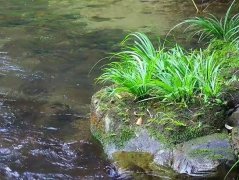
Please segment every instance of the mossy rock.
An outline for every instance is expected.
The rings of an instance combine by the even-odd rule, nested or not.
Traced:
[[[156,101],[141,103],[135,102],[134,98],[128,94],[112,94],[109,88],[105,88],[95,94],[92,99],[91,110],[91,130],[93,135],[102,143],[104,150],[108,157],[118,164],[122,169],[149,172],[155,174],[159,174],[163,172],[170,174],[175,171],[178,173],[188,174],[194,176],[208,176],[215,175],[218,166],[228,162],[233,162],[235,158],[227,136],[223,134],[216,134],[223,128],[226,118],[225,108],[220,105],[213,105],[191,104],[190,108],[183,106],[186,104],[168,104]],[[207,142],[211,142],[211,145],[219,144],[223,146],[216,149],[211,147]],[[199,163],[200,159],[205,159],[206,156],[209,160]],[[198,148],[189,149],[196,146],[189,143],[198,144]],[[228,156],[224,155],[228,152]],[[205,172],[202,167],[207,170]],[[194,166],[192,162],[196,163]],[[208,149],[205,144],[210,148]],[[189,162],[187,166],[186,162]]]
[[[216,133],[211,135],[201,137],[185,142],[176,146],[174,150],[174,161],[172,166],[175,171],[182,173],[186,173],[190,175],[198,175],[203,174],[207,176],[216,176],[219,171],[219,167],[223,164],[229,167],[236,161],[236,157],[230,143],[229,136],[226,134],[220,133]]]
[[[103,136],[107,139],[105,134],[111,137],[117,134],[117,139],[122,139],[122,142],[113,138],[112,141],[118,142],[117,144],[122,146],[124,142],[135,136],[132,132],[139,127],[135,124],[140,117],[143,122],[141,126],[149,131],[152,137],[162,142],[163,141],[170,146],[198,137],[215,133],[224,127],[226,116],[225,109],[220,105],[202,105],[198,103],[190,105],[190,108],[183,105],[185,104],[168,104],[157,101],[153,101],[142,103],[135,102],[133,97],[128,94],[111,94],[109,87],[98,92],[93,96],[91,108],[92,115],[91,121],[92,133],[95,134],[95,131],[100,131],[96,134]],[[98,140],[102,141],[102,138]]]

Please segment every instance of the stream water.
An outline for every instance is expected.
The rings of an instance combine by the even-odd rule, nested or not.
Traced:
[[[100,87],[95,85],[93,80],[100,72],[100,66],[96,67],[89,73],[94,64],[109,53],[116,50],[118,44],[128,32],[141,31],[157,36],[164,36],[171,27],[186,18],[196,14],[191,1],[175,0],[70,0],[0,0],[0,126],[0,179],[110,179],[105,168],[110,165],[97,142],[92,138],[89,128],[89,108],[91,95]],[[220,11],[223,6],[219,4],[215,10]],[[184,35],[178,37],[179,43]]]

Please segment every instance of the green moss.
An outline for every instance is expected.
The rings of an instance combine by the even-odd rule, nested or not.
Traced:
[[[227,79],[231,77],[231,70],[239,67],[239,56],[238,45],[234,43],[229,43],[224,41],[218,40],[213,40],[215,41],[211,42],[207,49],[204,51],[205,55],[208,55],[213,53],[213,57],[215,61],[219,62],[223,62],[224,60],[224,66],[223,64],[224,69],[222,72],[224,77]]]
[[[147,127],[149,128],[147,128],[150,135],[157,140],[162,143],[166,145],[167,147],[171,147],[173,144],[171,140],[172,139],[169,139],[166,137],[160,132],[155,128]]]
[[[200,126],[192,127],[188,126],[190,127],[186,127],[180,131],[172,133],[172,137],[171,137],[173,142],[176,144],[177,143],[179,143],[190,140],[191,139],[199,137],[203,135],[204,135],[204,127]]]
[[[97,138],[104,144],[115,144],[119,148],[123,147],[126,143],[135,136],[135,131],[137,127],[135,124],[137,119],[140,117],[143,119],[143,123],[142,127],[147,129],[151,136],[170,148],[177,144],[202,136],[217,132],[217,129],[224,124],[223,122],[225,115],[222,109],[224,109],[218,105],[207,105],[198,103],[190,104],[190,107],[186,107],[181,103],[175,104],[171,104],[163,102],[154,101],[150,101],[142,103],[138,103],[134,102],[126,96],[120,94],[121,98],[113,97],[113,95],[110,101],[106,96],[102,97],[98,95],[98,99],[102,99],[100,103],[104,104],[109,108],[104,112],[104,116],[109,116],[110,122],[110,127],[108,132],[103,131],[96,134]]]
[[[104,137],[103,132],[102,132],[99,130],[95,128],[91,127],[91,132],[95,139],[96,139],[102,143],[103,145],[104,143]]]
[[[123,147],[125,144],[127,142],[134,137],[135,137],[135,132],[134,128],[127,127],[123,127],[122,130],[117,133],[112,133],[108,134],[106,138],[108,143],[113,143],[118,147]]]
[[[163,143],[169,147],[171,147],[179,143],[190,140],[191,139],[199,137],[203,135],[204,135],[204,128],[202,127],[184,127],[180,130],[175,128],[169,128],[165,127],[163,132],[160,132],[157,127],[153,127],[153,126],[147,128],[151,136]]]
[[[206,129],[210,129],[204,125],[199,121],[198,122],[199,116],[203,116],[203,114],[197,110],[193,114],[192,112],[183,110],[183,108],[178,108],[178,109],[171,107],[171,109],[167,108],[166,107],[163,113],[161,109],[157,114],[156,118],[151,119],[147,122],[149,123],[147,128],[152,136],[160,141],[170,146],[201,136],[206,134],[208,133],[204,130]],[[194,119],[194,122],[191,122],[187,119]]]
[[[218,151],[220,151],[219,147],[218,149],[197,149],[189,153],[191,154],[188,154],[192,157],[199,158],[206,158],[204,157],[214,160],[223,159],[224,157],[223,155],[217,152]],[[225,152],[225,151],[224,147],[222,150]]]
[[[115,133],[106,133],[99,130],[94,129],[91,130],[94,137],[98,140],[103,144],[105,145],[109,144],[113,144],[112,143],[116,145],[116,147],[120,148],[124,146],[126,142],[127,142],[134,137],[135,137],[135,132],[134,128],[130,127],[124,127],[126,126],[122,127],[122,130],[119,130]]]
[[[237,56],[239,52],[238,53],[238,48],[236,44],[230,43],[224,41],[218,40],[214,40],[214,41],[210,43],[208,47],[205,51],[206,54],[214,53],[214,59],[220,61],[224,60],[223,59],[227,60],[228,64],[234,58],[238,58]]]
[[[214,154],[215,153],[211,151],[213,150],[205,149],[195,149],[197,150],[193,150],[190,154],[191,157],[203,157]]]

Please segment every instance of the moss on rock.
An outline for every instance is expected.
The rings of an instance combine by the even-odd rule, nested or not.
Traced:
[[[224,108],[220,105],[203,105],[199,103],[192,104],[190,108],[186,107],[182,104],[170,104],[154,101],[143,103],[135,102],[133,98],[128,94],[121,94],[116,95],[111,93],[107,87],[95,94],[92,101],[94,109],[92,109],[91,124],[92,133],[95,134],[102,143],[113,143],[120,147],[122,147],[125,143],[135,136],[134,130],[135,131],[137,119],[142,118],[143,122],[141,126],[147,129],[154,138],[169,145],[173,145],[198,137],[218,132],[222,128],[225,123],[226,116]]]
[[[173,168],[177,172],[182,173],[186,173],[187,169],[184,168],[189,168],[192,175],[203,173],[208,176],[203,170],[205,163],[209,163],[207,167],[207,171],[214,171],[221,159],[233,160],[234,156],[233,151],[230,149],[227,135],[223,134],[215,134],[223,129],[226,119],[225,106],[221,104],[210,104],[206,105],[199,102],[190,105],[190,107],[185,107],[185,104],[172,104],[161,102],[155,100],[142,103],[136,102],[133,97],[128,94],[113,94],[106,88],[95,94],[92,99],[91,120],[91,129],[92,133],[103,145],[105,151],[109,158],[113,159],[121,168],[128,170],[147,172],[152,172],[155,174],[165,173],[174,174]],[[212,149],[216,146],[218,141],[220,145],[226,144],[226,148],[218,149]],[[213,145],[213,148],[207,149],[207,141]],[[196,147],[198,145],[203,147],[187,150],[191,146]],[[198,168],[199,170],[194,172],[193,168]],[[140,118],[142,123],[136,123]],[[185,165],[184,160],[189,164]],[[203,158],[203,162],[199,161]],[[205,157],[209,158],[206,161]],[[228,156],[224,153],[228,153]],[[196,164],[193,163],[195,160]]]

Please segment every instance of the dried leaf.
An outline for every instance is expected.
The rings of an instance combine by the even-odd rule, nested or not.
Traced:
[[[142,125],[143,121],[142,117],[141,117],[137,119],[136,125]]]

